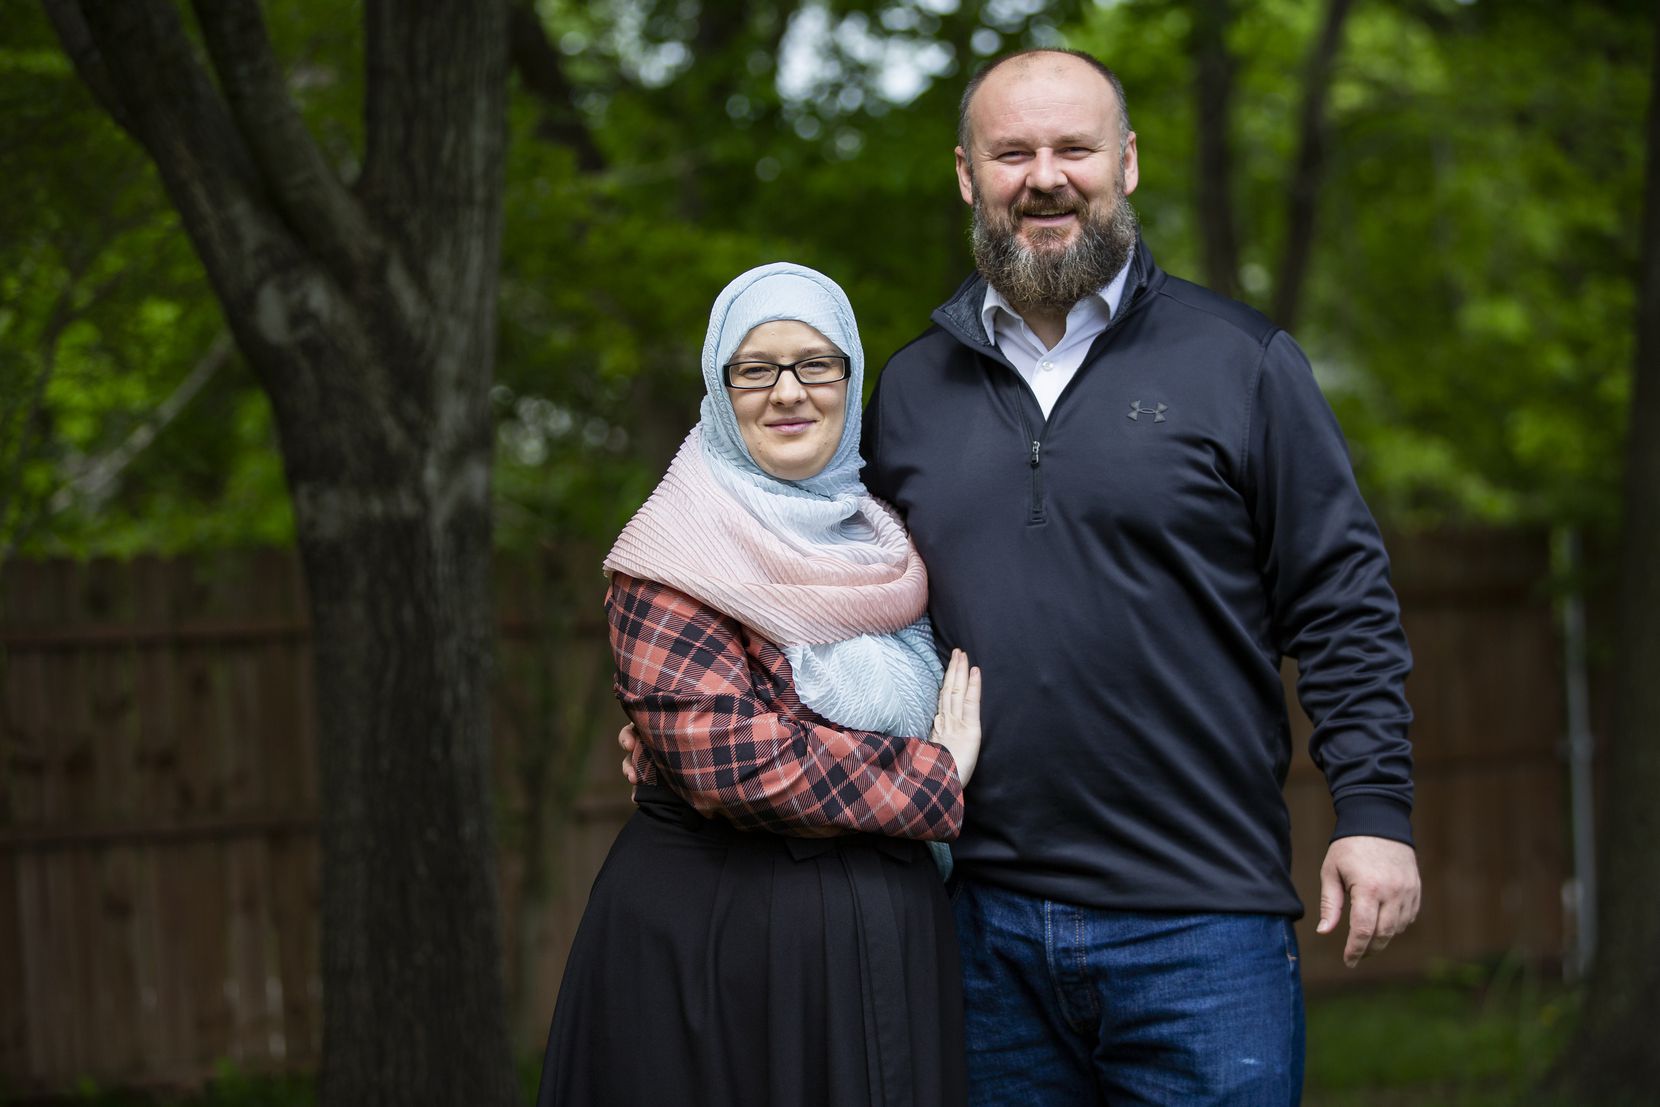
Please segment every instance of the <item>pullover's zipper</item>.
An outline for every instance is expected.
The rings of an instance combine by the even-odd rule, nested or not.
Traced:
[[[1041,448],[1041,440],[1033,439],[1031,445],[1031,507],[1028,518],[1028,525],[1037,525],[1046,521],[1046,515],[1043,494],[1040,456]]]
[[[1016,406],[1021,422],[1024,435],[1029,443],[1030,495],[1027,525],[1040,525],[1046,522],[1046,510],[1043,496],[1041,462],[1041,439],[1033,435],[1024,408],[1017,397]]]

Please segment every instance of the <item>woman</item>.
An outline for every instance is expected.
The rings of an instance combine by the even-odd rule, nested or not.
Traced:
[[[660,484],[607,555],[608,611],[620,699],[638,728],[636,813],[624,827],[594,884],[558,996],[537,1102],[550,1105],[658,1104],[721,1107],[936,1107],[965,1101],[960,984],[951,914],[926,844],[957,836],[963,787],[979,753],[979,675],[958,652],[942,678],[925,615],[925,573],[898,520],[859,484],[858,416],[864,360],[849,302],[835,282],[812,270],[779,262],[737,277],[715,302],[703,351],[703,413]]]

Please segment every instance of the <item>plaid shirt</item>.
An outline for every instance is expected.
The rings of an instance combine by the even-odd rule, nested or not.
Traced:
[[[739,828],[813,837],[859,832],[914,839],[953,840],[959,833],[964,805],[953,759],[944,748],[924,740],[849,729],[831,723],[801,704],[782,650],[731,619],[666,586],[615,573],[605,601],[617,667],[616,694],[640,733],[634,763],[642,784],[666,784],[704,815],[723,818]]]

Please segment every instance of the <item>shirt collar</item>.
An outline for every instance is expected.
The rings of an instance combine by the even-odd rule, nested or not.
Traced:
[[[1133,250],[1116,275],[1103,287],[1086,299],[1098,299],[1105,308],[1109,320],[1115,315],[1123,296],[1134,255]],[[995,321],[999,311],[1006,312],[1014,320],[1021,320],[1020,316],[1002,295],[988,281],[979,316],[988,339],[995,339]],[[1071,311],[1078,311],[1078,304]],[[1073,317],[1070,311],[1067,317]]]

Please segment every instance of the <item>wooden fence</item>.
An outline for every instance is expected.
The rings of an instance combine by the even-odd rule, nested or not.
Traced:
[[[104,1083],[191,1084],[225,1058],[248,1070],[314,1065],[319,1035],[317,804],[309,637],[296,558],[281,551],[170,561],[12,563],[0,585],[0,1092],[61,1090],[85,1075]],[[1562,952],[1565,859],[1558,644],[1545,594],[1545,543],[1534,534],[1401,537],[1390,544],[1418,668],[1409,689],[1417,714],[1418,834],[1427,905],[1414,931],[1353,974],[1341,969],[1338,937],[1317,938],[1303,925],[1305,978],[1313,985],[1419,971],[1439,960],[1515,955],[1550,962]],[[611,740],[618,723],[599,626],[566,626],[557,586],[534,565],[504,564],[497,572],[501,611],[493,769],[497,785],[508,965],[516,1041],[525,1052],[538,1048],[587,888],[628,806]],[[1331,816],[1323,781],[1300,753],[1288,781],[1299,888],[1311,906]]]
[[[1424,885],[1424,908],[1415,926],[1378,958],[1351,972],[1340,964],[1341,934],[1316,937],[1320,865],[1333,820],[1324,782],[1303,751],[1309,727],[1300,710],[1292,709],[1294,744],[1299,748],[1285,788],[1293,825],[1294,877],[1309,914],[1298,927],[1305,981],[1316,986],[1426,970],[1441,962],[1515,955],[1537,962],[1558,962],[1565,951],[1563,883],[1570,874],[1561,643],[1548,591],[1549,557],[1545,534],[1480,533],[1395,536],[1388,543],[1415,667],[1407,690],[1414,712],[1414,833]]]

